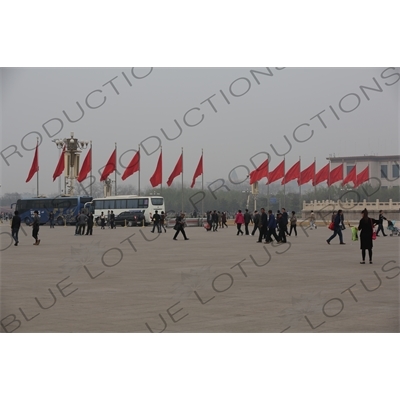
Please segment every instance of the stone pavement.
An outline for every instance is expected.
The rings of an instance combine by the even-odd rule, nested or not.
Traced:
[[[1,332],[161,332],[345,332],[399,332],[399,237],[379,237],[374,243],[374,264],[360,265],[359,242],[352,242],[350,228],[343,231],[346,245],[341,246],[337,237],[328,246],[326,240],[332,233],[325,227],[305,231],[300,228],[298,237],[290,237],[287,244],[267,245],[256,243],[256,238],[251,236],[237,236],[233,226],[214,232],[207,232],[202,228],[187,228],[188,242],[179,235],[177,241],[172,241],[173,229],[159,235],[151,233],[151,227],[118,228],[114,230],[95,228],[93,236],[74,236],[74,227],[39,228],[40,246],[32,246],[31,228],[23,226],[26,236],[20,231],[20,246],[10,245],[9,226],[2,225],[0,229],[1,236]]]

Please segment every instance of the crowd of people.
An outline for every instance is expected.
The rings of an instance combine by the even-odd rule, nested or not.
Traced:
[[[277,212],[275,216],[271,210],[265,211],[265,208],[261,208],[260,213],[256,210],[251,214],[247,208],[244,213],[239,209],[235,217],[235,222],[237,229],[237,235],[249,235],[254,236],[258,234],[258,243],[270,243],[275,239],[279,243],[286,243],[286,235],[291,236],[292,232],[297,236],[297,217],[295,211],[292,211],[290,218],[285,208],[283,208]],[[250,234],[249,226],[251,222],[253,226],[252,232]],[[290,224],[290,232],[288,232],[288,224]],[[242,226],[244,226],[244,233],[242,230]]]
[[[297,235],[297,218],[295,210],[289,216],[285,208],[277,211],[275,216],[271,210],[260,209],[260,213],[256,210],[251,214],[247,208],[243,214],[241,209],[236,213],[234,221],[237,229],[236,235],[245,235],[258,236],[257,243],[270,243],[274,240],[278,243],[286,243],[286,236]],[[365,264],[366,253],[368,252],[369,261],[372,265],[372,256],[373,240],[382,232],[382,236],[386,236],[382,222],[387,219],[380,210],[378,219],[370,218],[366,209],[364,209],[358,227],[349,225],[352,231],[352,240],[360,240],[360,246],[362,259],[361,264]],[[345,245],[342,231],[346,229],[342,209],[332,213],[330,228],[334,232],[326,241],[329,246],[333,239],[338,236],[340,245]],[[207,231],[217,232],[219,228],[228,228],[227,219],[227,213],[214,210],[206,213],[207,222],[204,226]],[[75,235],[93,235],[94,218],[93,213],[86,214],[82,211],[76,217]],[[152,233],[166,233],[166,216],[164,212],[155,211],[154,215],[150,215],[153,226]],[[185,240],[189,240],[185,232],[186,220],[184,212],[176,215],[174,228],[175,232],[173,240],[177,240],[177,236],[181,233]],[[11,228],[14,245],[18,246],[19,241],[18,234],[21,224],[21,219],[17,210],[11,220]],[[106,218],[103,211],[99,217],[101,229],[105,229],[106,224],[111,229],[115,229],[115,215],[111,209]],[[34,245],[39,245],[40,215],[35,209],[32,222],[32,236],[35,240]],[[309,229],[316,229],[315,216],[312,210],[309,217],[310,224]],[[50,211],[49,216],[50,228],[54,228],[54,214]],[[250,234],[250,224],[252,224],[252,229]],[[288,226],[291,227],[288,233]]]

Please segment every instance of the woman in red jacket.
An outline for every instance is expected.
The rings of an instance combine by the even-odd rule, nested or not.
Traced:
[[[241,210],[238,210],[238,212],[235,217],[235,222],[237,225],[237,234],[238,236],[240,232],[241,234],[242,235],[243,235],[243,231],[241,230],[241,226],[245,221],[244,222],[244,217]]]

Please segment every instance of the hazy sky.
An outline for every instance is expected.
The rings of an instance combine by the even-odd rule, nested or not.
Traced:
[[[1,150],[9,165],[1,158],[1,190],[3,194],[7,192],[36,192],[36,178],[25,184],[32,161],[37,135],[30,132],[39,132],[43,139],[39,149],[40,181],[40,193],[58,192],[58,183],[51,180],[58,160],[59,152],[52,140],[68,137],[72,131],[78,139],[93,141],[93,174],[99,179],[98,169],[105,165],[117,141],[118,157],[126,150],[136,149],[142,141],[150,156],[142,150],[141,173],[141,188],[149,186],[149,180],[155,169],[159,154],[157,136],[162,143],[163,153],[163,182],[164,186],[184,147],[184,181],[189,184],[204,148],[204,182],[210,182],[220,178],[228,180],[229,171],[242,164],[253,170],[250,159],[260,151],[271,154],[271,170],[283,159],[272,150],[282,154],[290,150],[284,134],[293,147],[286,155],[286,170],[301,156],[301,167],[306,168],[316,157],[318,169],[325,165],[329,155],[344,156],[371,154],[384,155],[399,154],[399,114],[400,68],[277,68],[273,67],[225,68],[135,68],[119,68],[2,68],[1,73],[1,119],[2,137]],[[247,173],[243,166],[234,170],[241,181]],[[134,153],[129,151],[120,161],[127,166]],[[136,173],[124,182],[137,186],[138,178]],[[78,122],[69,122],[63,110],[72,121],[80,118],[83,114],[76,103],[80,104],[85,114]],[[261,163],[266,156],[262,154],[252,160],[257,164]],[[362,90],[360,85],[378,89],[378,84],[382,91]],[[174,120],[182,127],[182,134],[178,137],[180,131]],[[14,153],[14,144],[22,157]],[[81,164],[86,153],[84,149]]]

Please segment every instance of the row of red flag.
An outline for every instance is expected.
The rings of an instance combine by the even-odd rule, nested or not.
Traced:
[[[269,184],[282,179],[281,184],[283,185],[293,180],[297,179],[298,185],[300,186],[311,181],[314,186],[326,181],[329,186],[337,182],[342,181],[342,185],[352,182],[356,188],[363,183],[369,180],[369,165],[357,175],[356,164],[344,179],[343,173],[343,163],[331,170],[330,169],[330,162],[317,172],[315,160],[307,169],[301,170],[300,161],[296,162],[285,174],[285,159],[273,170],[269,172],[269,161],[267,158],[259,167],[250,173],[250,184],[257,182],[266,177]],[[125,170],[121,179],[124,180],[140,170],[140,151],[137,151]],[[100,181],[106,180],[110,174],[116,170],[117,162],[117,153],[115,148],[102,172]],[[82,182],[90,172],[92,168],[92,149],[90,149],[87,154],[80,170],[77,181]],[[160,153],[155,172],[150,179],[150,182],[154,188],[162,183],[162,151]],[[167,181],[167,185],[170,186],[175,178],[183,172],[183,151]],[[64,148],[53,175],[53,181],[64,172],[65,165]],[[39,170],[38,155],[38,144],[35,151],[34,159],[26,182],[30,181],[34,175]],[[191,186],[193,188],[196,178],[203,174],[203,154],[200,159],[194,174]]]
[[[92,149],[90,148],[87,154],[77,177],[77,181],[81,182],[86,179],[92,168]],[[124,180],[136,172],[140,171],[140,151],[135,153],[135,154],[122,175],[121,179]],[[105,181],[112,172],[116,171],[117,161],[117,153],[115,148],[101,174],[100,181]],[[162,184],[162,151],[160,153],[155,172],[150,179],[152,186],[155,187]],[[183,172],[183,151],[175,167],[167,181],[167,185],[171,186],[173,180]],[[33,162],[26,181],[28,183],[39,170],[38,150],[38,146],[37,144],[35,151]],[[53,181],[63,173],[65,168],[65,148],[64,148],[61,155],[53,175]],[[192,189],[194,187],[196,178],[203,174],[203,155],[202,155],[195,171],[191,186]]]
[[[283,185],[293,180],[297,179],[298,185],[300,186],[311,181],[314,186],[326,181],[329,187],[336,182],[342,181],[342,186],[351,182],[357,187],[369,180],[369,165],[357,175],[356,165],[351,169],[345,178],[343,174],[343,163],[331,170],[330,169],[330,162],[317,172],[316,171],[316,165],[315,161],[308,167],[301,171],[300,160],[297,162],[285,173],[285,159],[272,171],[269,171],[269,160],[267,159],[256,169],[250,173],[250,184],[257,182],[263,178],[267,178],[269,184],[282,179],[281,184]]]

